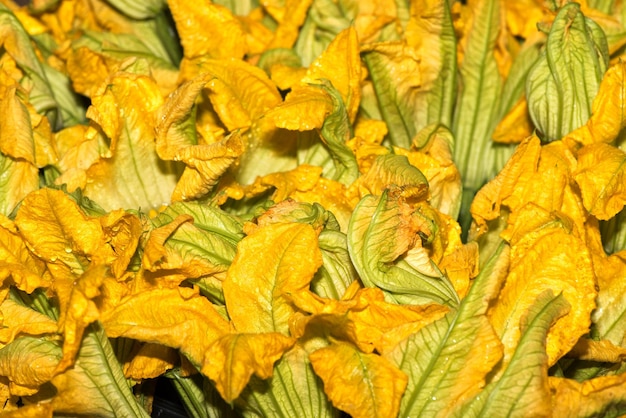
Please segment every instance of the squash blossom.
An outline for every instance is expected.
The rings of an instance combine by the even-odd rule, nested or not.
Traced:
[[[206,1],[162,0],[0,0],[0,417],[146,417],[159,412],[155,385],[169,381],[189,417],[530,417],[626,416],[626,62],[626,2],[599,0],[224,0]]]

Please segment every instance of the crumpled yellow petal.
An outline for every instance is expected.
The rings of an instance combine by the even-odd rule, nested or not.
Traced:
[[[308,9],[314,0],[285,0],[283,7],[272,6],[268,4],[266,7],[268,11],[279,23],[274,33],[272,40],[268,45],[267,49],[276,48],[291,48],[298,37],[300,28],[306,19]]]
[[[603,416],[615,401],[621,404],[626,397],[626,373],[618,375],[611,375],[598,377],[580,382],[570,379],[555,377],[549,377],[549,382],[552,395],[552,416],[567,418],[597,416]]]
[[[175,366],[179,360],[179,355],[173,348],[162,345],[151,343],[147,343],[142,345],[138,352],[133,356],[132,360],[124,365],[124,374],[127,378],[139,381],[146,379],[153,379],[157,378]]]
[[[259,334],[227,334],[215,341],[207,350],[201,372],[210,378],[224,400],[230,403],[238,397],[248,383],[250,377],[254,374],[263,380],[272,376],[274,363],[282,357],[283,353],[295,344],[295,339],[279,333],[261,333]]]
[[[399,305],[394,303],[386,302],[382,291],[377,288],[361,288],[352,295],[349,289],[340,301],[321,298],[308,291],[291,294],[291,298],[298,308],[310,314],[306,316],[295,316],[291,323],[291,335],[298,337],[305,335],[307,326],[313,325],[327,329],[329,334],[336,338],[353,343],[364,353],[371,353],[375,350],[381,354],[387,352],[403,339],[416,332],[424,326],[442,317],[448,312],[449,308],[439,304],[416,305]],[[359,289],[354,284],[351,288]]]
[[[75,50],[71,51],[66,61],[66,70],[72,82],[72,85],[75,91],[88,97],[92,97],[100,88],[100,84],[105,83],[111,72],[115,71],[107,61],[104,56],[86,47],[80,47]]]
[[[222,317],[208,300],[191,289],[177,288],[172,289],[164,288],[150,290],[135,294],[125,299],[112,310],[102,314],[101,321],[107,335],[112,338],[121,337],[126,337],[148,342],[157,343],[174,348],[178,348],[197,366],[203,364],[205,352],[212,343],[230,330],[229,323]]]
[[[87,326],[98,319],[100,315],[99,309],[93,299],[100,295],[100,288],[107,273],[107,267],[103,265],[93,264],[78,278],[73,281],[71,285],[71,291],[68,300],[63,300],[60,296],[60,302],[63,307],[66,307],[66,313],[59,322],[59,327],[62,331],[63,335],[63,356],[57,367],[55,374],[66,369],[74,364],[75,359],[81,345],[83,335]]]
[[[396,417],[399,411],[400,401],[408,381],[408,377],[388,360],[375,354],[368,354],[360,352],[356,347],[345,343],[337,343],[315,351],[309,356],[314,370],[324,383],[324,390],[334,406],[356,418],[373,418]]]
[[[184,57],[193,58],[203,55],[208,55],[215,58],[242,58],[247,51],[244,41],[245,33],[238,19],[224,6],[210,2],[190,2],[183,0],[170,0],[168,5],[172,13],[184,52]]]
[[[506,144],[518,143],[532,135],[534,127],[533,127],[528,110],[528,105],[526,99],[522,98],[512,108],[500,121],[496,127],[492,136],[494,142]]]
[[[590,316],[596,306],[595,299],[597,294],[595,276],[589,251],[582,241],[568,233],[561,223],[548,216],[543,216],[532,206],[518,218],[520,223],[528,222],[539,216],[546,221],[544,225],[514,240],[511,251],[510,269],[504,286],[489,313],[491,323],[502,340],[504,347],[504,355],[503,364],[507,364],[520,338],[519,320],[534,301],[538,294],[547,289],[557,292],[561,292],[572,307],[569,313],[560,319],[550,330],[547,337],[548,364],[552,365],[574,347],[580,337],[588,333],[591,323]]]
[[[0,278],[5,286],[8,284],[7,278],[11,276],[12,282],[17,288],[25,291],[31,294],[37,287],[48,287],[50,284],[50,276],[45,270],[45,263],[32,254],[28,249],[23,239],[19,234],[15,225],[11,220],[0,214]]]
[[[238,244],[237,253],[227,273],[226,279],[223,283],[223,290],[229,315],[236,330],[243,333],[276,332],[288,333],[288,321],[296,310],[287,298],[289,294],[307,289],[315,272],[322,264],[321,252],[317,244],[317,234],[309,224],[293,223],[272,224],[257,228]]]
[[[294,87],[292,91],[287,95],[285,101],[272,109],[264,116],[272,121],[277,127],[292,130],[304,131],[316,129],[321,129],[326,118],[331,112],[333,108],[333,103],[329,94],[324,90],[318,87],[305,85]]]
[[[583,147],[578,152],[578,164],[574,173],[574,177],[581,190],[583,202],[587,210],[598,219],[607,220],[616,215],[626,204],[626,153],[618,148],[604,143],[595,143]]]
[[[619,363],[626,360],[626,348],[618,347],[608,340],[600,340],[598,341],[587,338],[581,338],[567,356],[579,359],[600,362],[604,362]]]
[[[38,312],[17,303],[10,299],[5,299],[0,306],[0,311],[2,328],[0,330],[0,345],[3,346],[13,341],[17,335],[27,334],[28,335],[34,335],[51,334],[56,333],[58,327],[57,322]]]
[[[53,276],[65,277],[69,273],[81,274],[89,263],[88,257],[97,257],[104,241],[104,235],[99,220],[85,215],[74,201],[69,198],[65,193],[59,190],[47,189],[40,189],[28,195],[24,200],[17,214],[15,222],[25,240],[34,253],[47,264]]]
[[[92,103],[87,112],[87,117],[97,124],[110,140],[110,158],[103,158],[89,168],[87,172],[89,179],[85,186],[85,195],[97,202],[106,210],[129,208],[148,210],[169,202],[172,191],[176,183],[178,170],[175,165],[161,160],[156,153],[154,140],[155,118],[156,111],[164,102],[156,82],[151,77],[125,72],[117,72],[92,98]]]
[[[124,275],[129,264],[138,246],[143,229],[140,219],[136,216],[122,210],[116,210],[108,213],[100,218],[100,221],[105,239],[107,243],[106,245],[112,248],[112,252],[114,256],[105,261],[110,267],[111,272],[115,278],[120,278]]]
[[[229,131],[248,127],[257,119],[269,110],[282,102],[278,89],[263,70],[244,61],[236,59],[201,59],[197,64],[202,73],[201,77],[205,80],[205,86],[209,91],[208,96],[215,110],[223,123]]]
[[[271,173],[262,177],[257,177],[254,183],[246,187],[245,191],[247,195],[254,196],[258,195],[271,188],[276,188],[271,199],[275,202],[280,202],[291,196],[297,192],[308,192],[312,190],[321,179],[322,167],[305,164],[301,164],[291,171]]]

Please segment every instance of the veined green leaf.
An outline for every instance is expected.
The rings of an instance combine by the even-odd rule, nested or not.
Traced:
[[[356,15],[358,5],[356,1],[350,0],[341,0],[337,1],[329,0],[315,0],[309,9],[306,19],[300,30],[294,49],[300,57],[304,66],[307,67],[318,57],[325,51],[327,47],[340,32],[350,26],[352,21]]]
[[[11,214],[18,204],[29,193],[39,188],[39,177],[37,167],[27,161],[21,160],[15,160],[0,153],[0,184],[0,213],[7,215]]]
[[[151,221],[155,228],[163,227],[173,222],[181,215],[191,215],[194,223],[188,222],[178,226],[174,232],[166,238],[162,245],[163,252],[161,254],[164,258],[155,265],[154,269],[175,269],[182,273],[200,287],[206,296],[220,304],[224,303],[221,282],[225,277],[225,273],[235,256],[237,243],[243,238],[243,222],[236,217],[225,212],[218,208],[191,202],[186,203],[178,202],[169,206]]]
[[[496,125],[502,88],[502,83],[495,57],[495,51],[498,34],[501,29],[501,9],[499,1],[481,0],[475,7],[472,27],[468,34],[468,39],[460,74],[462,88],[458,93],[452,127],[456,142],[453,151],[453,156],[463,182],[463,193],[460,214],[460,223],[464,231],[468,230],[471,220],[469,208],[475,194],[480,187],[497,172],[494,164],[496,155],[491,137]]]
[[[445,274],[431,275],[420,272],[400,256],[409,249],[418,232],[410,226],[412,214],[407,213],[407,207],[402,206],[399,202],[389,198],[388,192],[384,192],[380,197],[369,195],[363,198],[354,210],[347,232],[348,250],[354,266],[365,286],[381,288],[390,301],[408,304],[416,304],[436,302],[456,308],[459,298]]]
[[[616,0],[588,0],[588,2],[589,6],[597,10],[603,12],[601,13],[609,14],[612,12],[615,1]]]
[[[52,401],[56,412],[92,416],[109,416],[140,417],[149,418],[148,414],[136,401],[103,329],[97,323],[90,326],[89,332],[85,334],[75,365],[53,379],[52,383],[56,386],[59,393]]]
[[[600,83],[608,64],[608,45],[602,29],[590,19],[585,17],[580,10],[580,5],[576,3],[568,3],[560,9],[550,31],[544,52],[533,68],[529,71],[526,87],[526,92],[530,115],[535,125],[546,141],[554,141],[586,123],[590,116],[592,102],[598,91]]]
[[[353,281],[357,280],[357,274],[350,259],[346,235],[339,231],[326,229],[319,234],[319,245],[322,255],[323,265],[316,273],[311,283],[311,290],[321,297],[339,299],[343,296],[346,290]]]
[[[147,19],[153,17],[161,11],[166,4],[166,0],[151,0],[138,2],[130,0],[107,0],[108,3],[122,13],[134,19],[140,20],[141,19]]]
[[[19,21],[11,11],[5,6],[0,3],[0,43],[5,51],[14,59],[27,76],[22,82],[30,92],[29,100],[38,112],[47,116],[53,129],[57,130],[63,127],[64,121],[75,122],[78,111],[73,107],[65,108],[69,102],[69,97],[76,97],[69,89],[69,84],[64,76],[45,64],[40,62],[32,46],[28,35]],[[63,96],[63,102],[58,101],[57,95]],[[55,84],[64,79],[60,84]]]
[[[448,3],[442,2],[430,2],[430,8],[418,2],[419,13],[413,16],[411,22],[411,33],[407,33],[418,40],[390,43],[379,43],[365,49],[363,54],[378,100],[380,110],[389,130],[390,141],[393,145],[409,148],[413,137],[426,126],[432,123],[440,123],[448,127],[451,125],[452,112],[456,88],[456,40]]]
[[[508,263],[508,247],[501,241],[497,250],[483,268],[457,310],[453,310],[444,317],[428,325],[399,344],[388,354],[388,358],[410,377],[400,408],[400,416],[430,417],[447,416],[448,408],[474,395],[486,379],[487,375],[499,360],[502,354],[501,344],[490,325],[485,315],[490,301],[495,295],[505,276]]]
[[[241,411],[242,416],[246,418],[267,417],[289,418],[293,417],[312,418],[336,418],[340,416],[339,411],[334,409],[324,394],[321,381],[314,372],[308,357],[315,348],[320,348],[327,345],[321,341],[311,341],[306,348],[299,344],[283,355],[281,359],[276,363],[272,378],[263,380],[253,376],[249,384],[235,404]]]
[[[569,304],[561,294],[555,297],[549,289],[541,294],[529,309],[525,322],[522,326],[522,336],[507,368],[498,380],[489,384],[477,395],[467,403],[455,410],[451,416],[458,417],[518,417],[539,416],[543,414],[549,417],[549,394],[547,386],[547,367],[546,340],[547,333],[552,324],[560,317],[566,314],[569,309]]]
[[[332,172],[324,173],[324,176],[340,182],[346,185],[350,185],[359,175],[356,159],[352,151],[346,146],[345,142],[352,138],[353,134],[348,115],[340,93],[328,81],[319,86],[329,94],[332,99],[333,105],[333,111],[325,118],[320,134],[325,144],[329,150],[333,160],[333,168]]]
[[[612,254],[622,250],[626,250],[626,209],[622,209],[617,215],[607,221],[600,222],[600,228],[603,245],[605,250],[608,254]]]
[[[165,376],[170,379],[174,387],[177,391],[190,418],[234,418],[238,417],[233,408],[224,401],[208,379],[200,374],[189,376],[182,376],[180,370],[176,369],[166,373]]]

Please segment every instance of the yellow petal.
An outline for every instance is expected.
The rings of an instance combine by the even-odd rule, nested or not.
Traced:
[[[216,58],[226,58],[231,57],[242,58],[246,52],[244,40],[245,33],[240,23],[226,7],[209,2],[188,2],[184,0],[172,0],[168,4],[173,16],[184,52],[185,57],[190,58],[206,55]]]
[[[581,338],[571,351],[568,353],[568,357],[573,357],[579,359],[600,362],[604,362],[619,363],[626,360],[626,349],[617,346],[608,340],[600,340],[598,341],[587,338]]]
[[[602,416],[616,402],[622,403],[626,396],[626,374],[603,376],[580,382],[570,379],[554,377],[549,377],[549,382],[552,394],[552,416],[564,418],[586,416]]]
[[[203,59],[197,63],[206,78],[206,87],[209,91],[209,98],[215,110],[223,123],[229,131],[250,126],[252,122],[261,116],[268,110],[281,103],[282,99],[277,88],[264,71],[257,67],[237,59],[225,59],[221,60],[209,59]]]
[[[272,40],[269,44],[267,48],[291,48],[298,37],[300,28],[306,19],[307,11],[314,0],[285,0],[284,7],[280,9],[272,8],[268,9],[276,19],[280,22],[275,32]]]
[[[519,320],[541,291],[550,289],[554,292],[561,292],[572,307],[569,313],[557,321],[548,334],[547,341],[547,352],[550,365],[571,350],[581,336],[589,332],[591,314],[596,307],[595,300],[597,293],[595,286],[595,277],[588,249],[581,241],[568,233],[558,222],[554,222],[525,235],[512,246],[510,270],[504,287],[490,312],[490,320],[504,345],[504,365],[508,362],[520,338]],[[528,216],[536,216],[534,212],[528,212]]]
[[[106,264],[109,264],[111,272],[115,278],[121,278],[124,274],[128,265],[136,250],[142,233],[143,232],[141,222],[137,216],[122,210],[117,210],[104,215],[100,220],[107,245],[111,247],[113,257],[106,260]]]
[[[256,179],[254,183],[246,188],[246,193],[252,196],[260,194],[271,188],[276,188],[271,199],[275,202],[280,202],[291,196],[296,192],[307,192],[312,190],[320,179],[322,168],[317,166],[302,164],[290,171],[273,173]]]
[[[103,158],[89,168],[87,172],[89,180],[85,186],[85,194],[98,203],[106,210],[129,208],[148,210],[169,202],[171,194],[177,179],[178,169],[174,164],[162,161],[155,152],[155,112],[164,102],[155,80],[149,77],[125,72],[120,72],[103,84],[94,97],[86,115],[109,137],[111,155]]]
[[[53,274],[57,273],[64,276],[69,269],[81,274],[89,262],[87,257],[96,256],[104,241],[103,231],[98,219],[89,218],[81,211],[76,203],[60,190],[42,189],[29,194],[24,200],[17,214],[15,222],[25,240],[36,255],[45,261]]]
[[[275,126],[286,129],[293,130],[304,131],[316,129],[320,129],[328,115],[332,111],[333,105],[330,95],[323,89],[312,86],[297,86],[287,96],[284,102],[271,110],[265,115],[268,119],[274,122]]]
[[[227,273],[227,277],[223,284],[224,294],[229,315],[236,329],[240,332],[288,332],[288,322],[295,309],[286,297],[288,294],[307,289],[314,274],[322,263],[321,254],[317,244],[317,235],[309,224],[292,223],[294,224],[271,224],[255,230],[238,244],[237,254]]]
[[[131,296],[125,299],[112,310],[103,314],[101,320],[107,335],[112,338],[121,337],[126,337],[148,342],[157,343],[174,348],[178,348],[196,365],[201,365],[204,360],[205,353],[209,346],[220,337],[229,331],[229,323],[221,317],[215,308],[207,299],[192,292],[184,292],[185,289],[168,289],[164,288],[145,291]]]
[[[493,134],[493,141],[506,144],[517,143],[532,135],[534,127],[533,126],[528,111],[528,105],[524,97],[518,101],[504,118],[497,125]]]
[[[274,363],[290,348],[294,345],[295,340],[279,333],[262,333],[260,334],[228,334],[222,337],[212,344],[206,353],[201,372],[211,379],[224,400],[230,403],[237,398],[248,383],[250,377],[254,374],[263,380],[272,376]]]
[[[88,97],[92,97],[100,87],[100,85],[106,81],[111,69],[103,56],[88,48],[84,47],[80,47],[70,53],[67,59],[66,70],[72,82],[72,85],[75,91]]]
[[[626,204],[626,153],[620,149],[604,143],[594,143],[580,149],[578,153],[578,165],[574,174],[575,179],[580,187],[584,204],[588,211],[598,219],[607,220],[616,215]]]
[[[74,364],[75,359],[81,345],[83,335],[86,327],[90,324],[98,319],[100,315],[99,309],[93,299],[100,295],[100,288],[107,273],[107,266],[99,265],[92,264],[81,276],[72,282],[69,300],[60,300],[61,305],[66,309],[66,313],[58,323],[63,333],[63,356],[57,367],[57,372],[62,371]]]
[[[5,283],[6,277],[11,277],[13,283],[17,288],[25,291],[31,294],[37,287],[46,287],[50,285],[50,280],[49,273],[45,272],[45,263],[32,254],[28,249],[24,241],[17,231],[15,224],[10,220],[2,215],[0,215],[0,278]]]
[[[132,360],[124,365],[124,375],[128,378],[140,381],[144,379],[153,379],[157,378],[175,366],[179,360],[179,355],[174,349],[159,344],[147,343],[142,346],[137,353],[133,356]]]
[[[356,418],[373,418],[396,417],[399,411],[400,401],[408,381],[408,377],[387,360],[375,354],[364,354],[350,344],[338,343],[315,351],[309,356],[315,372],[324,382],[324,390],[334,406]]]
[[[586,124],[566,136],[569,139],[586,144],[597,142],[611,142],[615,140],[620,132],[626,125],[625,109],[626,85],[624,81],[626,69],[626,63],[621,62],[608,69],[603,78],[598,92],[592,103],[592,115]]]
[[[356,31],[353,27],[349,27],[338,34],[323,53],[312,63],[306,75],[302,81],[304,83],[319,83],[324,79],[329,80],[332,84],[340,93],[346,108],[350,121],[354,121],[357,112],[359,108],[361,92],[360,86],[361,78],[361,70],[360,51]]]
[[[0,312],[2,316],[2,327],[0,330],[0,344],[3,345],[10,343],[18,334],[39,335],[56,333],[58,326],[56,322],[48,317],[38,312],[16,303],[10,299],[5,299],[0,306]]]

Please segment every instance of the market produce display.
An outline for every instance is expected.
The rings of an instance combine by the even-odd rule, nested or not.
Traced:
[[[455,0],[32,0],[28,6],[0,0],[0,389],[1,417],[149,417],[157,380],[170,379],[190,417],[616,417],[626,414],[626,140],[626,4],[620,1]]]

